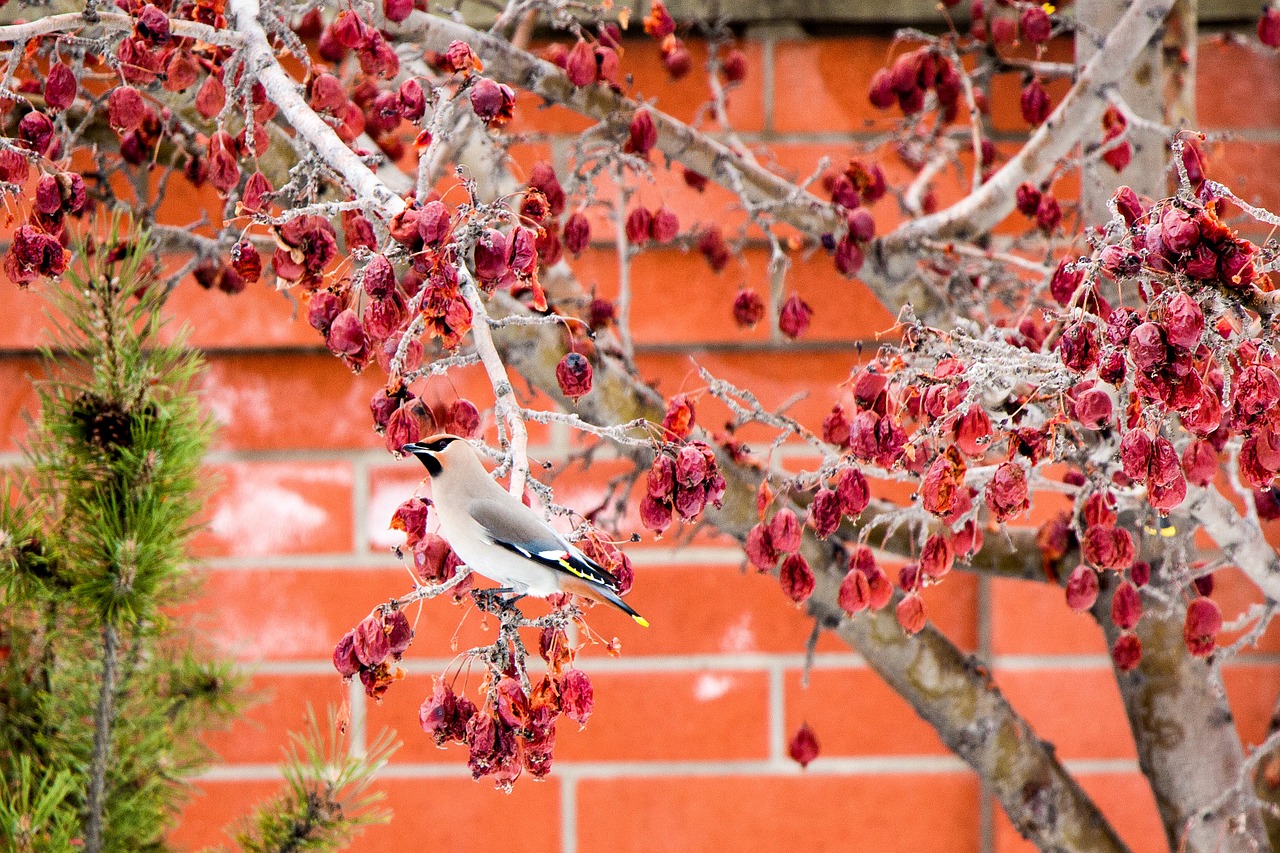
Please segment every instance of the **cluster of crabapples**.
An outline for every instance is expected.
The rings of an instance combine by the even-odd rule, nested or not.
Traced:
[[[971,356],[959,344],[945,356],[926,359],[912,345],[884,353],[854,374],[848,400],[835,406],[822,425],[822,439],[843,454],[808,498],[808,527],[827,538],[867,507],[867,483],[859,465],[878,473],[907,472],[917,479],[916,502],[937,521],[915,558],[898,572],[898,619],[909,632],[919,630],[925,618],[917,592],[982,545],[983,531],[976,521],[980,503],[994,522],[1013,521],[1030,506],[1030,484],[1046,463],[1066,464],[1062,478],[1076,493],[1075,507],[1042,526],[1038,538],[1048,567],[1078,548],[1081,561],[1066,580],[1068,605],[1077,610],[1093,609],[1103,588],[1110,590],[1110,617],[1121,633],[1112,651],[1118,667],[1132,669],[1142,656],[1135,629],[1142,613],[1141,589],[1153,575],[1128,529],[1118,523],[1118,505],[1161,516],[1179,511],[1192,487],[1211,487],[1223,464],[1234,464],[1264,519],[1280,516],[1271,488],[1280,469],[1280,366],[1272,348],[1257,338],[1256,318],[1224,309],[1228,304],[1267,306],[1272,283],[1260,269],[1261,250],[1221,221],[1229,201],[1193,167],[1190,194],[1153,203],[1122,187],[1113,200],[1117,218],[1110,238],[1089,257],[1060,263],[1049,281],[1048,295],[1056,307],[1009,323],[1002,336],[1017,349],[1054,352],[1060,368],[1047,375],[1045,390],[1026,382],[995,405],[970,383]],[[799,602],[813,589],[812,573],[800,552],[802,524],[785,506],[766,518],[773,496],[762,489],[759,522],[747,537],[747,555],[761,570],[779,570],[784,590]],[[1210,596],[1213,578],[1195,566],[1163,568],[1162,582],[1180,583],[1187,598],[1185,641],[1193,655],[1211,654],[1223,618]],[[867,546],[858,543],[849,549],[849,569],[840,591],[840,604],[849,612],[888,605],[894,591]],[[1103,292],[1126,292],[1138,307],[1112,306]],[[1092,453],[1100,443],[1112,443],[1114,454]],[[1228,453],[1231,439],[1238,441],[1238,455]],[[929,330],[913,329],[918,342]]]
[[[549,773],[554,756],[557,723],[562,716],[581,726],[585,725],[594,707],[593,689],[588,675],[573,665],[578,649],[571,643],[564,627],[575,619],[586,636],[593,636],[572,604],[584,605],[566,594],[551,597],[552,614],[539,620],[520,619],[513,628],[504,622],[494,645],[469,651],[467,661],[480,663],[484,672],[478,691],[479,705],[457,688],[458,675],[470,666],[439,676],[418,710],[421,729],[442,749],[453,743],[467,748],[469,766],[475,779],[490,777],[499,788],[508,789],[524,771],[539,779]],[[413,632],[401,604],[381,605],[340,640],[333,653],[334,666],[344,679],[358,678],[369,697],[379,702],[391,686],[406,676],[399,662],[413,640]],[[445,540],[430,530],[431,501],[414,497],[404,502],[393,516],[391,527],[405,532],[418,583],[428,588],[447,583],[455,603],[462,603],[472,592],[470,573],[458,580],[461,563]],[[613,573],[621,593],[628,592],[635,576],[629,558],[596,531],[589,531],[578,544],[588,555]],[[538,651],[546,670],[531,683],[522,642],[512,636],[521,627],[538,628]],[[476,604],[493,601],[475,595]]]
[[[440,749],[456,743],[468,750],[468,764],[475,779],[491,777],[496,786],[507,791],[524,771],[534,778],[542,778],[550,771],[554,755],[557,722],[562,715],[580,726],[585,725],[594,707],[593,689],[587,674],[573,666],[575,651],[562,627],[543,627],[539,633],[538,650],[547,670],[527,689],[523,660],[517,661],[515,650],[508,645],[501,649],[504,664],[487,670],[479,692],[484,697],[480,705],[455,689],[455,679],[446,674],[436,678],[431,691],[419,708],[419,724]],[[344,678],[358,677],[370,697],[379,701],[391,685],[406,675],[398,663],[412,641],[413,633],[404,610],[381,606],[338,641],[333,658],[335,667]]]

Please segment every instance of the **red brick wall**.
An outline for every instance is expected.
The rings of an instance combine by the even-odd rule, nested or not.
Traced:
[[[353,378],[325,351],[287,298],[261,287],[231,298],[185,286],[174,295],[174,315],[195,323],[194,341],[210,353],[204,397],[221,427],[209,465],[221,477],[197,545],[209,581],[196,608],[207,636],[255,672],[253,686],[270,697],[230,730],[209,739],[219,755],[175,839],[192,846],[225,842],[219,828],[275,788],[284,733],[302,727],[304,706],[350,700],[357,741],[394,726],[404,744],[380,784],[396,813],[393,823],[364,834],[355,850],[386,850],[396,840],[417,849],[542,851],[809,850],[1013,851],[1027,848],[1004,818],[981,803],[977,778],[846,648],[823,638],[807,690],[802,684],[803,648],[810,626],[770,579],[743,573],[740,550],[704,532],[683,548],[670,539],[630,547],[638,574],[631,602],[653,622],[646,632],[609,610],[592,614],[593,628],[623,641],[621,658],[590,647],[579,660],[596,684],[596,712],[583,732],[562,728],[550,781],[520,780],[511,796],[470,780],[463,752],[435,750],[416,727],[416,710],[435,674],[486,633],[473,614],[438,600],[425,606],[407,664],[411,676],[376,707],[340,682],[329,661],[334,642],[379,602],[409,589],[405,571],[388,552],[390,512],[416,487],[422,472],[414,463],[392,461],[370,429],[366,403],[380,381],[375,375]],[[1063,757],[1137,852],[1165,849],[1151,794],[1143,785],[1100,633],[1087,616],[1067,612],[1056,588],[953,576],[928,596],[931,617],[964,648],[986,654],[1001,688]],[[762,286],[766,252],[752,248],[745,265],[712,275],[698,257],[675,250],[649,253],[636,260],[636,337],[641,371],[667,392],[691,384],[689,354],[715,373],[754,388],[768,406],[808,391],[792,412],[815,427],[856,358],[855,341],[872,341],[892,320],[859,286],[836,278],[825,257],[796,263],[790,282],[816,310],[813,328],[798,346],[775,346],[764,328],[745,334],[731,326],[729,304],[741,283]],[[807,176],[824,153],[838,160],[886,123],[866,106],[866,82],[890,50],[886,39],[858,37],[748,43],[751,77],[732,97],[731,116],[747,141],[767,144],[780,165]],[[1200,114],[1204,129],[1235,133],[1213,156],[1210,173],[1276,209],[1280,187],[1269,175],[1280,158],[1280,60],[1206,38],[1200,50]],[[29,349],[39,341],[40,301],[5,284],[0,335],[0,460],[15,461],[22,411],[31,408]],[[1275,637],[1227,669],[1227,685],[1246,741],[1260,741],[1280,680],[1280,643]],[[583,121],[521,101],[520,129],[542,135],[515,149],[518,160],[563,155]],[[638,90],[681,118],[692,118],[699,99],[666,83],[649,44],[626,46]],[[676,206],[684,221],[734,221],[721,191],[699,196],[664,179],[640,192],[643,204]],[[559,502],[587,507],[613,471],[604,463],[555,480]],[[823,756],[804,773],[786,757],[787,738],[806,719],[820,738]],[[584,281],[610,294],[617,274],[605,241],[576,266]],[[535,428],[531,453],[537,460],[561,460],[572,444],[563,430]],[[491,400],[482,378],[471,373],[438,387],[439,399]],[[1015,108],[1003,105],[995,122],[1011,143],[1024,130]],[[1219,596],[1229,616],[1248,596],[1228,582]],[[880,225],[893,224],[885,203]]]

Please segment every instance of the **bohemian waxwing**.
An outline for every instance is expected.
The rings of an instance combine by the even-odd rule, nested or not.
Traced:
[[[618,579],[565,539],[532,510],[493,480],[468,442],[457,436],[441,433],[417,443],[404,445],[401,451],[414,455],[425,465],[432,480],[432,496],[441,535],[469,568],[518,594],[545,597],[560,591],[617,606],[645,628],[649,623],[617,595]]]

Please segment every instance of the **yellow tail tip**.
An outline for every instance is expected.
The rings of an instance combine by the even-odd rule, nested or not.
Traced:
[[[642,627],[649,628],[649,623],[644,617],[637,615],[633,615],[633,620]]]

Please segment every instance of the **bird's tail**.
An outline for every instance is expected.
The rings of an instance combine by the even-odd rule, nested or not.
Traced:
[[[598,602],[606,602],[615,606],[627,614],[638,624],[643,627],[649,627],[649,622],[623,600],[616,592],[608,587],[584,579],[574,578],[572,582],[562,583],[563,588],[567,591]]]

